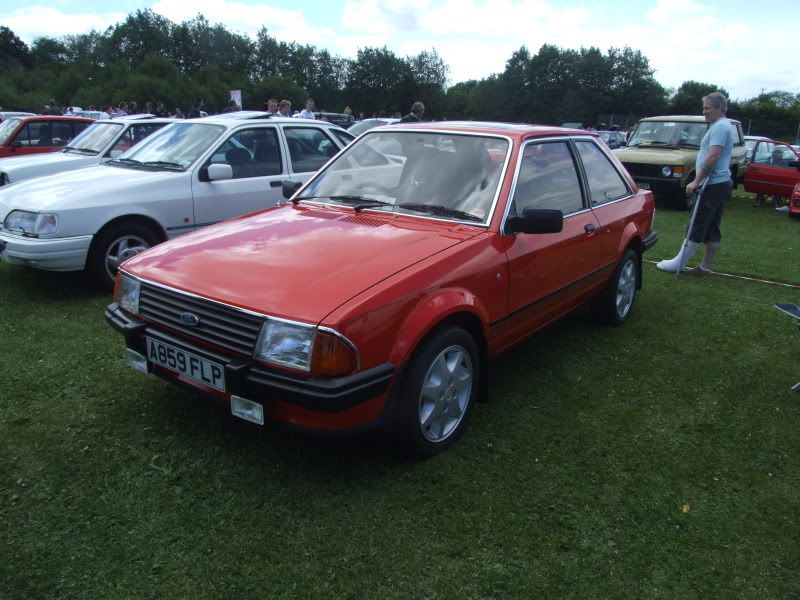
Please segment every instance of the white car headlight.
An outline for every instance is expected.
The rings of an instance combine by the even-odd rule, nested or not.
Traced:
[[[58,227],[58,215],[47,213],[39,213],[21,210],[12,210],[6,217],[4,223],[5,229],[11,231],[20,231],[25,234],[32,235],[38,235],[51,234],[56,232]]]
[[[313,326],[270,318],[268,318],[262,328],[256,348],[255,357],[269,362],[302,370],[309,371],[311,366],[311,357],[314,339],[317,329]]]
[[[140,292],[141,285],[139,280],[133,278],[120,273],[115,290],[114,296],[120,307],[129,312],[134,313],[138,313]]]
[[[670,177],[672,174],[672,167],[670,166],[663,166],[661,170],[661,174],[665,177]]]

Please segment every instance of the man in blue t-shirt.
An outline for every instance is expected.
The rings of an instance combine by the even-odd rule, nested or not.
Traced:
[[[702,139],[696,162],[696,178],[686,186],[686,196],[691,196],[699,187],[705,183],[696,211],[694,222],[687,241],[685,250],[672,259],[659,261],[657,269],[670,272],[681,271],[701,245],[705,244],[705,253],[702,263],[696,267],[683,271],[691,274],[706,275],[711,274],[711,265],[719,248],[721,239],[720,224],[725,204],[730,197],[732,189],[731,173],[729,168],[735,134],[735,128],[725,116],[727,109],[727,98],[721,92],[716,91],[703,98],[703,114],[710,127]]]

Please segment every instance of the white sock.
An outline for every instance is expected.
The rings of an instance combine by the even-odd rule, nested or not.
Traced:
[[[657,263],[656,267],[660,270],[674,273],[683,269],[690,259],[696,252],[699,248],[701,244],[694,242],[688,241],[684,250],[682,245],[683,252],[679,251],[678,255],[671,259],[666,259]]]

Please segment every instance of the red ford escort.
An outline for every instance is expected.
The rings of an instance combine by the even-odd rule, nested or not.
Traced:
[[[425,457],[451,446],[465,426],[475,401],[487,398],[487,360],[586,302],[603,321],[619,325],[628,319],[642,281],[641,254],[655,243],[653,194],[639,189],[617,159],[595,135],[583,131],[509,124],[448,122],[386,126],[368,131],[337,155],[303,186],[284,181],[284,194],[292,200],[279,206],[212,226],[145,251],[124,263],[117,277],[114,302],[106,310],[106,320],[126,337],[128,363],[138,370],[199,389],[229,404],[234,415],[262,425],[268,419],[319,430],[354,430],[380,425],[392,430],[410,451]]]

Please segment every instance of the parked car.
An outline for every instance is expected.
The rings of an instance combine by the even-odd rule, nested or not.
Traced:
[[[615,149],[626,145],[626,142],[624,133],[620,131],[607,131],[597,131],[598,134],[610,149]]]
[[[789,216],[793,218],[800,218],[800,183],[795,184],[789,203],[788,208]]]
[[[680,209],[690,209],[690,201],[685,192],[687,184],[695,179],[695,163],[701,141],[708,128],[703,116],[661,116],[642,119],[636,126],[626,147],[614,151],[641,188],[663,194],[671,199],[674,206]],[[746,164],[746,148],[740,122],[731,119],[736,133],[730,165],[731,177],[735,187],[743,177]]]
[[[10,118],[22,117],[29,116],[35,116],[35,113],[15,111],[0,111],[0,123]]]
[[[143,118],[138,115],[94,122],[60,151],[0,159],[0,186],[28,179],[100,164],[112,158],[117,158],[124,152],[167,124],[178,121],[174,119]]]
[[[459,436],[476,400],[486,397],[489,359],[587,301],[600,319],[618,325],[629,319],[641,281],[641,254],[656,241],[653,194],[639,190],[618,160],[594,134],[551,127],[489,123],[447,122],[381,127],[364,133],[295,193],[290,203],[213,226],[140,254],[119,269],[114,301],[106,310],[106,320],[126,337],[128,362],[135,368],[200,390],[229,404],[235,416],[262,424],[268,419],[325,431],[385,426],[396,432],[410,451],[429,456],[449,446]],[[298,186],[288,181],[284,186],[287,197]]]
[[[350,128],[349,126],[348,131],[357,136],[373,128],[384,125],[398,123],[401,119],[393,118],[375,118],[371,119],[367,119],[354,123]]]
[[[0,123],[0,158],[53,151],[59,149],[64,146],[93,122],[93,120],[79,117],[51,116],[28,116],[10,118]]]
[[[746,169],[744,179],[744,187],[746,191],[785,198],[790,198],[796,183],[800,182],[800,170],[798,166],[799,154],[788,144],[767,139],[766,141],[758,141],[753,148],[752,158]]]
[[[161,129],[120,156],[101,165],[43,177],[0,188],[0,257],[7,262],[48,270],[70,271],[87,269],[97,281],[111,289],[118,265],[125,259],[159,242],[224,219],[272,206],[282,200],[281,181],[305,181],[343,147],[353,136],[329,123],[292,119],[248,120],[206,119],[176,122]]]
[[[345,129],[347,129],[353,125],[354,121],[354,116],[343,113],[339,113],[324,111],[314,113],[316,119],[326,120],[336,124]]]
[[[744,138],[746,146],[746,164],[749,163],[752,159],[753,150],[758,142],[763,141],[772,141],[771,138],[766,137],[762,136],[755,136],[745,135]]]

